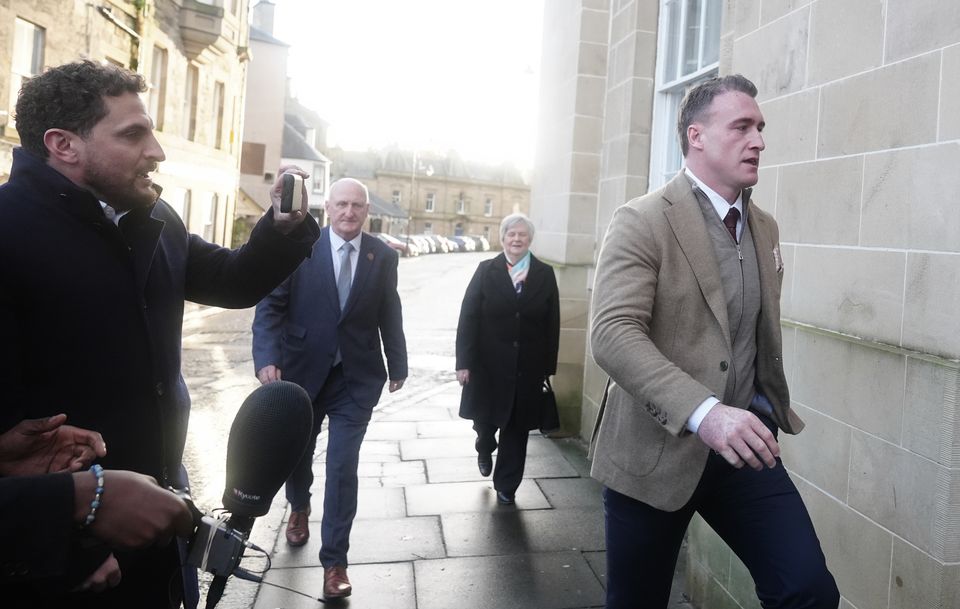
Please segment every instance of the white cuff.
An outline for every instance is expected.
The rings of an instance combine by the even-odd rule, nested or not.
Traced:
[[[692,433],[696,434],[699,427],[702,421],[714,406],[721,402],[714,395],[707,398],[699,405],[686,422],[686,426]]]

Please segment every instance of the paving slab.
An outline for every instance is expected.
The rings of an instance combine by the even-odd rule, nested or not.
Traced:
[[[261,588],[253,609],[318,609],[322,607],[348,607],[352,609],[417,609],[415,594],[413,563],[394,563],[351,565],[347,571],[354,586],[354,593],[349,599],[338,603],[333,602],[323,605],[315,600],[264,584]],[[310,594],[315,598],[323,592],[323,569],[297,568],[273,569],[267,574],[266,581]]]
[[[378,440],[400,440],[413,438],[417,438],[417,424],[412,422],[395,422],[377,421],[369,424],[363,441]]]
[[[424,438],[404,440],[400,441],[400,455],[403,460],[422,459],[448,457],[467,457],[472,455],[475,459],[476,453],[473,442],[469,437],[458,437],[456,438]]]
[[[569,550],[584,551],[605,550],[604,522],[603,514],[591,509],[535,510],[524,510],[519,504],[516,508],[506,505],[495,511],[451,514],[442,514],[441,519],[448,556],[469,556],[517,554],[527,552],[552,552]]]
[[[407,515],[405,496],[404,488],[390,488],[376,487],[374,488],[361,488],[358,493],[358,509],[355,520],[401,518]]]
[[[417,423],[417,437],[424,438],[474,437],[477,435],[472,428],[472,421],[459,419],[450,421],[433,421]]]
[[[440,482],[452,482],[481,480],[485,477],[480,475],[476,461],[476,457],[454,457],[451,458],[426,459],[427,478],[431,483]],[[525,467],[524,478],[551,478],[574,477],[579,476],[576,470],[565,458],[554,456],[548,456],[528,455]]]
[[[446,513],[473,512],[484,512],[501,509],[496,500],[496,493],[491,482],[489,480],[482,482],[474,482],[414,485],[405,487],[406,507],[407,515],[436,515]],[[522,509],[543,509],[551,507],[540,488],[533,484],[526,483],[520,486],[516,495],[516,505]]]
[[[421,405],[407,407],[387,415],[383,417],[383,421],[392,422],[411,422],[434,421],[448,421],[452,419],[450,409],[441,406]]]
[[[368,462],[379,461],[384,462],[391,461],[395,462],[400,461],[400,448],[399,441],[395,440],[366,440],[361,444],[360,457],[360,462]]]
[[[424,438],[400,440],[400,453],[402,460],[452,457],[477,457],[473,437],[457,437],[453,438]],[[528,457],[541,456],[555,456],[560,459],[564,458],[561,449],[555,445],[553,441],[538,435],[531,435],[528,441]]]
[[[555,508],[590,508],[603,510],[602,484],[590,478],[559,478],[557,479],[538,479],[537,483],[551,506]]]
[[[433,516],[387,519],[373,519],[354,522],[350,538],[349,560],[351,565],[366,563],[395,562],[445,557],[439,519]],[[310,520],[311,537],[305,546],[291,548],[283,538],[276,545],[272,559],[274,568],[305,567],[319,568],[320,532],[320,522],[313,519],[318,513],[314,512]]]
[[[586,478],[590,478],[590,471],[591,463],[586,457],[586,444],[577,438],[564,438],[556,441],[555,444],[573,468],[577,471],[578,475]]]
[[[603,590],[586,561],[578,551],[535,554],[519,554],[507,556],[458,558],[415,562],[415,572],[418,609],[570,609],[586,607],[602,607],[604,598]]]

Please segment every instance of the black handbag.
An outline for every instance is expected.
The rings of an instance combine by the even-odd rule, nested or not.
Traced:
[[[545,377],[541,389],[542,394],[539,429],[542,434],[546,434],[559,431],[561,427],[556,399],[552,386],[548,377]]]

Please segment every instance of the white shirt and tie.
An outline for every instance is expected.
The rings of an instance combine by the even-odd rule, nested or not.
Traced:
[[[331,255],[342,311],[347,300],[349,289],[355,276],[359,255],[359,251],[362,238],[362,232],[353,239],[347,242],[335,232],[330,230]],[[341,283],[341,270],[345,263],[349,272],[349,279],[345,278]],[[347,256],[344,250],[344,246],[349,243],[352,249]]]

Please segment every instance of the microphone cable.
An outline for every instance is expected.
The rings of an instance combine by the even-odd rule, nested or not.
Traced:
[[[262,558],[266,561],[266,565],[261,571],[254,571],[242,568],[238,565],[231,574],[239,579],[272,587],[296,594],[313,600],[322,604],[326,604],[326,600],[320,597],[314,597],[306,593],[299,590],[269,581],[265,579],[266,573],[271,569],[272,561],[268,552],[251,542],[245,541],[244,546],[260,554],[262,556],[243,554],[240,559],[241,561],[246,558]]]

